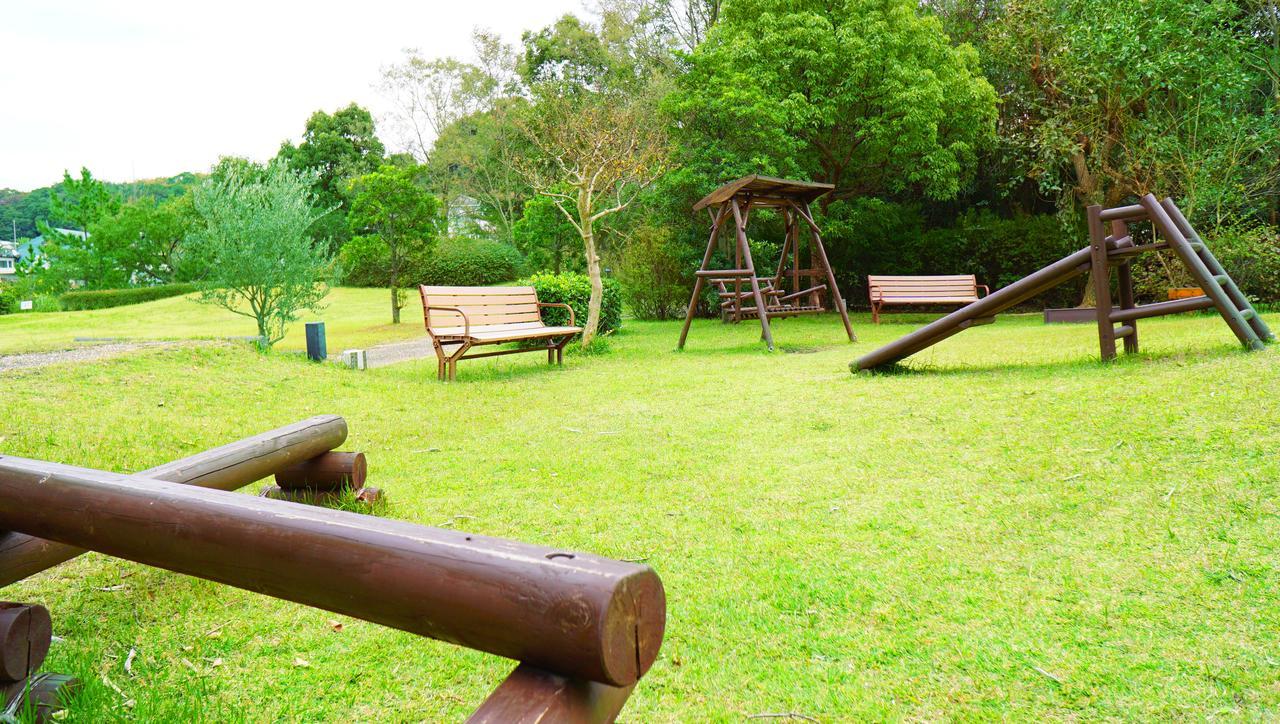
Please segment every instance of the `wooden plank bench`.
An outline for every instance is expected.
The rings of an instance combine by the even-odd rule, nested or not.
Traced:
[[[976,275],[906,276],[885,276],[869,275],[868,284],[874,324],[878,324],[880,312],[887,305],[965,305],[975,302],[980,298],[978,290],[982,288],[984,296],[990,294],[988,286],[976,284]]]
[[[439,379],[456,379],[456,365],[459,360],[547,350],[549,363],[563,364],[563,347],[583,329],[575,325],[574,311],[565,303],[540,303],[534,287],[470,287],[420,286],[425,325],[437,356]],[[547,326],[542,321],[541,310],[548,307],[559,307],[569,310],[569,326]],[[475,347],[532,341],[546,342],[541,345],[481,353],[467,354]]]

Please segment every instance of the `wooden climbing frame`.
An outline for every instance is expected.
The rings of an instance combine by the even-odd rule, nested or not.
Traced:
[[[1180,210],[1171,199],[1158,200],[1153,194],[1144,195],[1136,205],[1107,209],[1095,205],[1088,208],[1090,245],[1064,258],[860,358],[854,365],[855,370],[886,369],[913,355],[971,327],[992,323],[996,315],[1026,302],[1052,288],[1090,272],[1097,302],[1091,315],[1096,319],[1102,361],[1109,361],[1117,357],[1117,340],[1121,340],[1126,353],[1138,352],[1138,320],[1199,310],[1216,309],[1245,349],[1260,350],[1275,339],[1273,333]],[[1140,254],[1171,250],[1204,292],[1201,296],[1137,305],[1135,301],[1131,264]],[[1136,244],[1129,225],[1150,221],[1156,237],[1149,243]],[[1118,285],[1118,303],[1113,299],[1111,278],[1114,270]]]
[[[857,340],[809,204],[834,190],[831,184],[796,181],[753,175],[725,184],[694,205],[694,211],[707,210],[712,222],[711,234],[696,280],[678,346],[683,349],[704,285],[711,284],[717,291],[722,321],[734,323],[754,317],[760,321],[763,339],[770,350],[774,349],[770,319],[819,313],[834,309],[839,313],[850,342]],[[758,276],[750,248],[747,231],[752,209],[775,209],[782,215],[785,230],[782,250],[774,275],[766,277]],[[730,222],[734,229],[734,269],[709,269],[722,230]],[[805,235],[809,240],[807,254],[802,253]]]

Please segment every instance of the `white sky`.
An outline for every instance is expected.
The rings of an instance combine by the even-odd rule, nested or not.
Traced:
[[[379,116],[386,111],[374,87],[381,67],[398,61],[405,47],[418,47],[427,57],[471,57],[471,31],[476,27],[492,28],[514,45],[522,30],[542,28],[563,13],[581,11],[582,0],[387,0],[333,1],[217,0],[190,3],[184,0],[0,0],[0,187],[26,190],[59,182],[63,170],[87,166],[99,178],[118,182],[208,169],[222,154],[268,159],[286,138],[299,138],[307,117],[318,108],[333,111],[355,100]],[[389,149],[397,143],[379,126]]]

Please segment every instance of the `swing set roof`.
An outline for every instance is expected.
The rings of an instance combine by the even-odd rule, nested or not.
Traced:
[[[750,175],[724,185],[709,194],[693,206],[693,210],[697,211],[710,206],[718,206],[739,195],[750,195],[754,206],[778,206],[788,202],[810,203],[834,190],[834,185],[822,183],[790,180],[759,175]]]

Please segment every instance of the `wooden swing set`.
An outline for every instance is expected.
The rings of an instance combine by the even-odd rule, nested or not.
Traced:
[[[832,307],[839,312],[849,340],[857,341],[817,226],[810,210],[810,204],[833,190],[833,185],[751,175],[723,185],[694,205],[694,211],[707,209],[712,222],[710,237],[696,280],[678,346],[683,349],[704,285],[711,284],[717,289],[721,319],[726,323],[739,323],[744,319],[757,318],[761,324],[762,338],[770,350],[774,349],[770,319],[826,312]],[[747,232],[752,209],[776,209],[781,213],[785,229],[783,246],[775,274],[769,277],[758,277],[751,253]],[[723,228],[731,219],[735,230],[734,269],[709,269]],[[808,253],[802,253],[802,225],[808,229]]]

